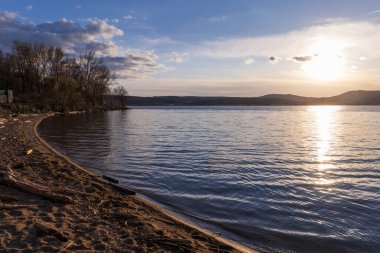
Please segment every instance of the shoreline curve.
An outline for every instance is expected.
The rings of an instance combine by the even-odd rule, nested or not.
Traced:
[[[213,233],[194,224],[178,216],[146,198],[142,195],[136,193],[136,198],[152,208],[162,213],[168,217],[178,222],[210,237],[221,243],[225,244],[243,253],[259,253],[259,252],[246,246],[239,243],[223,237],[217,236]],[[69,157],[61,153],[53,147],[39,135],[38,131],[38,127],[41,122],[47,118],[52,117],[56,115],[56,113],[52,113],[45,116],[38,120],[34,126],[34,133],[40,142],[51,151],[71,164],[80,170],[96,178],[96,180],[100,180],[104,182],[110,184],[105,180],[100,177],[102,176],[97,175],[72,161]]]

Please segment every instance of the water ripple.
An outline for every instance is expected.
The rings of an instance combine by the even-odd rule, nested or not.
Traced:
[[[221,107],[171,108],[156,108],[134,109],[129,111],[58,116],[44,120],[39,130],[44,138],[75,161],[97,173],[110,175],[118,178],[122,184],[126,184],[169,208],[189,216],[193,221],[210,230],[221,232],[224,236],[255,247],[264,252],[380,252],[380,134],[380,107]]]

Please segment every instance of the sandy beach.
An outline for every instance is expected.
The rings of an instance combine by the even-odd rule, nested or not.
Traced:
[[[244,251],[244,248],[233,247],[221,239],[205,233],[172,217],[159,208],[145,201],[138,196],[116,188],[106,181],[80,168],[46,146],[35,133],[35,124],[48,115],[15,115],[11,116],[3,113],[0,118],[0,251],[11,252],[15,251],[62,252],[78,251],[85,252],[103,251],[110,252],[235,252]]]

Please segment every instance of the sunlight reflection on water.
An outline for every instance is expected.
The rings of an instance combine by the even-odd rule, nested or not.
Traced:
[[[334,184],[334,180],[327,179],[327,175],[329,171],[335,168],[335,165],[331,163],[331,157],[329,156],[329,152],[331,148],[330,141],[336,136],[333,136],[334,132],[338,131],[339,127],[336,123],[336,121],[339,116],[339,112],[342,107],[340,106],[312,106],[307,109],[313,113],[315,118],[315,127],[318,133],[317,151],[318,155],[317,159],[319,163],[318,166],[317,178],[315,184],[325,186]],[[331,187],[327,189],[331,192]]]

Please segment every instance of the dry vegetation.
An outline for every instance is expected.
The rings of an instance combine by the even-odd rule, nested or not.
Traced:
[[[76,110],[80,110],[102,106],[104,105],[104,95],[113,94],[120,97],[120,105],[125,105],[124,97],[128,94],[125,88],[121,86],[114,88],[115,75],[100,58],[96,57],[95,52],[90,51],[76,58],[65,55],[61,48],[42,44],[34,44],[23,42],[14,42],[11,53],[5,54],[0,51],[0,89],[10,89],[14,91],[16,103],[44,110],[54,110],[58,111]]]

